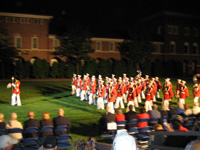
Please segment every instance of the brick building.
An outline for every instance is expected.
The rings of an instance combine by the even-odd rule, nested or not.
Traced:
[[[200,33],[199,35],[200,27],[200,17],[192,15],[182,13],[166,11],[161,12],[142,19],[140,22],[141,27],[149,30],[154,42],[155,50],[153,54],[153,65],[159,64],[163,64],[164,67],[171,67],[171,70],[174,69],[173,71],[179,70],[185,75],[192,75],[200,71],[200,48],[199,50],[200,42]]]
[[[58,46],[59,46],[60,42],[59,41],[56,37],[56,35],[50,34],[49,31],[49,24],[53,16],[37,15],[28,14],[10,13],[0,12],[0,27],[6,29],[8,32],[7,38],[10,39],[10,40],[14,47],[15,47],[20,50],[20,57],[24,59],[26,61],[30,60],[32,64],[34,60],[37,57],[41,59],[46,59],[51,64],[58,59],[63,59],[64,61],[64,58],[55,57],[52,53],[55,49],[54,48]],[[118,49],[117,50],[118,42],[122,42],[122,39],[97,38],[92,38],[92,48],[95,49],[95,53],[89,55],[92,57],[100,59],[120,59],[120,55]]]

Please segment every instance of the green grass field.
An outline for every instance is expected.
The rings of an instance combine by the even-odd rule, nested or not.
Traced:
[[[89,136],[95,137],[98,141],[103,142],[107,141],[101,137],[98,133],[98,121],[102,115],[107,111],[103,110],[97,110],[95,105],[88,105],[88,102],[82,102],[77,98],[75,96],[71,96],[71,90],[70,81],[21,81],[21,99],[22,105],[21,107],[15,106],[14,107],[10,105],[12,90],[6,88],[8,81],[1,81],[0,84],[1,93],[0,96],[0,112],[5,115],[5,123],[9,120],[10,113],[15,112],[18,114],[18,120],[23,123],[24,121],[28,119],[27,114],[30,111],[34,111],[36,116],[35,115],[35,119],[41,120],[43,112],[49,112],[51,116],[51,119],[57,115],[57,111],[59,108],[63,108],[65,112],[65,116],[69,118],[69,119],[72,124],[72,129],[70,134],[74,141],[78,139],[88,139]],[[190,92],[190,96],[186,101],[192,108],[193,102],[192,88],[193,84],[192,79],[188,79],[186,83]],[[175,88],[176,84],[176,79],[172,79],[173,89]],[[171,101],[176,105],[177,100],[175,98]],[[155,102],[160,106],[161,100]],[[162,83],[165,79],[160,79]],[[143,102],[140,106],[144,105],[144,100]],[[160,94],[162,99],[163,94]],[[122,110],[125,112],[125,109]],[[137,110],[138,113],[138,107]]]

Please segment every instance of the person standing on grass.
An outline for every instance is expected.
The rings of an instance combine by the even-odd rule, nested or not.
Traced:
[[[189,98],[189,94],[188,87],[186,85],[186,81],[182,81],[182,84],[180,94],[180,102],[182,105],[181,109],[182,108],[184,108],[185,100],[188,96]]]
[[[73,74],[72,83],[72,90],[71,95],[74,95],[76,90],[77,80],[76,74]]]
[[[113,82],[111,82],[113,81],[109,82],[108,95],[108,102],[107,107],[111,107],[109,108],[113,111],[110,111],[114,114],[115,113],[114,108],[114,104],[113,103],[115,102],[115,98],[117,94],[116,88],[113,86]]]
[[[14,86],[14,88],[11,99],[11,106],[16,106],[14,105],[21,106],[20,93],[20,87],[21,83],[20,83],[19,79],[15,79],[15,83],[9,83],[13,88]]]

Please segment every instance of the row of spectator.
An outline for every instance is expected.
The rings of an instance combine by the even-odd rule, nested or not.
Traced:
[[[46,126],[50,126],[54,128],[55,128],[58,126],[64,126],[64,125],[68,127],[67,133],[58,133],[61,134],[65,134],[69,133],[71,126],[69,119],[66,117],[64,117],[64,111],[63,109],[59,109],[58,112],[58,116],[53,118],[53,120],[50,120],[50,114],[49,112],[45,112],[44,111],[42,120],[39,121],[39,120],[34,119],[35,115],[33,111],[28,112],[28,117],[29,119],[25,121],[23,125],[22,124],[22,123],[17,120],[17,114],[15,113],[11,113],[10,118],[10,119],[6,124],[4,121],[4,116],[1,112],[0,115],[0,129],[15,129],[13,128],[25,129],[31,127],[35,127],[39,129]],[[34,133],[26,135],[21,134],[23,133],[11,133],[11,136],[18,139],[22,139],[23,137],[24,136],[25,138],[32,137],[42,136],[53,135],[53,132],[51,131],[44,131],[46,132],[42,132],[39,136],[38,133]],[[63,132],[65,132],[64,130]]]

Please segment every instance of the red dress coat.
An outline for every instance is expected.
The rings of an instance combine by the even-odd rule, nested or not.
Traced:
[[[79,79],[77,81],[77,88],[81,88],[82,81],[83,80]]]
[[[98,90],[98,97],[104,98],[105,96],[106,90],[104,85],[101,85]]]
[[[151,101],[152,98],[153,100],[153,96],[154,96],[152,88],[147,88],[146,90],[145,97],[146,101]]]
[[[115,98],[117,94],[116,88],[112,87],[111,89],[109,86],[108,93],[108,102],[115,102]]]
[[[136,90],[134,88],[130,87],[129,86],[128,95],[128,101],[134,101],[136,96]]]
[[[14,88],[13,94],[20,94],[20,81],[18,81],[14,84],[15,88],[15,90]]]
[[[189,96],[189,92],[187,86],[183,87],[181,87],[180,96],[181,99],[187,99],[185,98]]]
[[[171,88],[169,87],[165,87],[163,91],[164,99],[165,100],[170,100],[173,96],[173,92]]]
[[[123,84],[119,84],[121,85],[117,84],[117,97],[122,97],[122,96],[124,93],[124,89]]]

